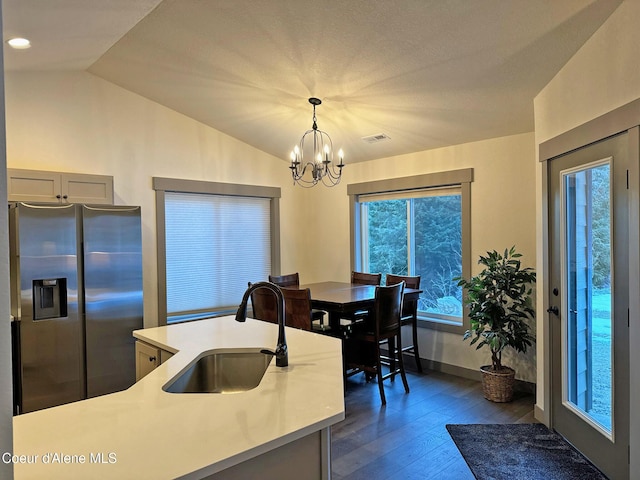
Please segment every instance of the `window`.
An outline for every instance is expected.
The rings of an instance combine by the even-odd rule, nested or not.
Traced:
[[[277,223],[279,189],[275,188],[160,179],[155,178],[153,183],[157,193],[158,238],[159,317],[169,323],[234,313],[249,283],[266,279],[275,265],[280,265],[276,249],[278,244]]]
[[[463,330],[464,318],[462,299],[463,293],[453,278],[462,275],[469,276],[469,198],[472,170],[463,170],[378,182],[373,182],[349,186],[349,193],[353,201],[354,239],[354,269],[371,272],[388,273],[402,275],[420,275],[422,292],[419,303],[419,317],[440,329],[455,331]]]

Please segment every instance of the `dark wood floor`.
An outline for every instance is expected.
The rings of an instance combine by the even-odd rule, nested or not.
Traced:
[[[386,406],[381,405],[377,384],[373,382],[366,383],[362,374],[348,379],[345,401],[346,407],[346,419],[332,427],[332,475],[333,480],[381,479],[388,480],[433,479],[470,480],[474,478],[445,428],[447,423],[528,423],[535,422],[533,415],[534,395],[517,393],[513,402],[500,404],[487,401],[482,395],[481,386],[478,382],[436,372],[417,373],[409,371],[408,378],[411,393],[405,394],[399,377],[395,382],[385,381]]]

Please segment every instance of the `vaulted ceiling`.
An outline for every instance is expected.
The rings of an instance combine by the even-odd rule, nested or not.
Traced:
[[[17,51],[5,46],[5,71],[85,70],[285,160],[304,131],[311,127],[312,108],[307,99],[313,96],[323,100],[317,111],[318,127],[331,135],[334,145],[344,148],[347,163],[391,156],[484,139],[533,131],[533,98],[622,2],[616,0],[49,0],[2,0],[4,39],[21,35],[33,41],[30,49]],[[389,138],[371,144],[362,138],[381,134]]]

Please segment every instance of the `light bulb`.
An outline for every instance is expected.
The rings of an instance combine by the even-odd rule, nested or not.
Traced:
[[[12,48],[17,49],[25,49],[30,48],[31,44],[29,40],[25,38],[21,38],[17,37],[15,38],[9,39],[7,42]]]

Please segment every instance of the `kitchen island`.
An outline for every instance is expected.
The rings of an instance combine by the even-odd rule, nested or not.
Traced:
[[[125,391],[14,417],[14,446],[13,459],[16,479],[87,478],[141,479],[206,478],[245,478],[255,472],[258,478],[330,478],[330,426],[344,419],[344,406],[341,345],[337,339],[291,328],[286,329],[289,352],[289,367],[279,368],[271,361],[259,385],[249,391],[227,394],[205,393],[190,394],[165,392],[161,389],[201,354],[210,350],[236,348],[275,348],[278,325],[249,319],[243,325],[230,316],[135,331],[134,336],[141,341],[173,353],[172,357]]]

